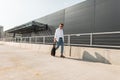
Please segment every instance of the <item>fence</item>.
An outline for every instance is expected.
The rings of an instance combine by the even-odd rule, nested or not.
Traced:
[[[65,41],[64,40],[65,45],[70,46],[70,45],[75,46],[88,46],[99,47],[103,47],[116,48],[120,48],[120,32],[118,31],[114,32],[109,32],[93,33],[88,33],[78,34],[74,34],[64,35]],[[9,38],[5,38],[4,41],[15,42],[22,43],[26,43],[41,44],[53,44],[54,35],[49,35],[51,36],[39,36],[25,37]]]

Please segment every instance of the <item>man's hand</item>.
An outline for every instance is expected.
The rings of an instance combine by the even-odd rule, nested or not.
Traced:
[[[55,44],[57,41],[55,37],[54,40]]]

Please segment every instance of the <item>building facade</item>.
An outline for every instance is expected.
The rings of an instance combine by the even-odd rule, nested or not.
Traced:
[[[14,38],[16,34],[20,34],[23,36],[21,37],[38,36],[54,35],[55,29],[58,27],[59,23],[64,23],[64,33],[67,34],[72,34],[89,33],[112,32],[116,32],[120,31],[120,0],[87,0],[83,2],[70,7],[64,9],[56,12],[52,14],[44,16],[44,17],[34,20],[34,22],[40,23],[44,25],[39,25],[40,29],[36,31],[35,28],[34,30],[35,25],[25,27],[26,24],[22,25],[19,26],[6,31],[6,33],[12,33]],[[93,35],[93,39],[92,41],[94,45],[114,45],[112,46],[120,45],[120,33],[115,33],[117,34],[105,34]],[[90,36],[81,36],[82,38],[80,39],[83,39],[83,43],[85,43],[89,44],[89,42]],[[71,36],[71,42],[75,43],[77,44],[73,36],[72,38]],[[78,39],[78,42],[82,42],[82,41],[79,41],[80,37],[79,37],[75,39]],[[45,27],[47,24],[47,28],[45,28]],[[22,27],[23,28],[18,28],[18,27]],[[44,26],[44,29],[41,28],[43,28]]]
[[[0,38],[3,38],[4,34],[3,30],[3,26],[0,26]]]

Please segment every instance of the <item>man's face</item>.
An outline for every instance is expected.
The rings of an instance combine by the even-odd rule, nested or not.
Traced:
[[[63,29],[63,25],[60,24],[59,27],[61,29]]]

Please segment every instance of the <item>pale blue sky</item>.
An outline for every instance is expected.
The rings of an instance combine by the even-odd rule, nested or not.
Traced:
[[[6,30],[11,28],[25,23],[30,21],[41,17],[46,15],[57,11],[70,6],[78,3],[81,2],[86,1],[84,0],[0,0],[0,25],[4,26],[5,31]]]

